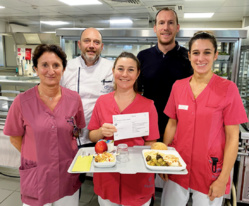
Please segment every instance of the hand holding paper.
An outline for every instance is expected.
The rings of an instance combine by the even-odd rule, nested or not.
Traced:
[[[101,128],[102,131],[102,135],[105,137],[111,137],[115,134],[113,133],[118,131],[117,130],[115,126],[109,123],[104,123]]]

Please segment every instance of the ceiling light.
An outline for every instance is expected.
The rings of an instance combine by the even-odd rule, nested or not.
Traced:
[[[49,33],[47,34],[52,33],[57,33],[54,31],[46,31],[41,33]]]
[[[0,9],[6,8],[4,6],[0,6]]]
[[[64,25],[69,24],[68,22],[60,21],[40,21],[40,23],[49,25],[54,26]]]
[[[214,13],[184,13],[184,18],[211,18],[212,17]]]
[[[111,19],[110,22],[110,24],[131,24],[134,22],[130,19]]]
[[[58,0],[66,4],[71,6],[82,5],[90,5],[103,4],[99,1],[97,0]]]

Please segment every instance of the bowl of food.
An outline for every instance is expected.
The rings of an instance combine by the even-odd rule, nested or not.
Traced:
[[[108,152],[102,152],[104,153],[97,154],[94,159],[94,166],[97,167],[111,167],[115,166],[116,162],[116,155],[113,154]]]

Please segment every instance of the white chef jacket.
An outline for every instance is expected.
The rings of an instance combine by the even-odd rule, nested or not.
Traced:
[[[83,105],[85,118],[86,126],[82,131],[82,133],[80,137],[80,141],[78,141],[78,145],[82,145],[92,143],[89,139],[89,131],[87,127],[91,117],[93,109],[95,105],[96,101],[101,94],[106,94],[113,91],[113,76],[112,72],[113,62],[104,58],[100,57],[98,61],[92,66],[86,66],[85,62],[81,56],[76,58],[68,61],[66,69],[62,77],[61,82],[62,86],[78,92],[81,97]]]

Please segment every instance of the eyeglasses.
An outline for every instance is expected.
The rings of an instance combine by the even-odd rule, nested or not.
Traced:
[[[79,138],[80,132],[81,134],[81,129],[78,128],[75,121],[75,119],[73,116],[66,121],[69,123],[72,127],[73,125],[73,131],[72,132],[74,137]]]

